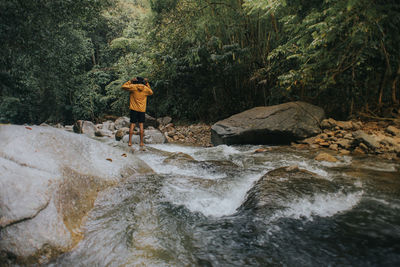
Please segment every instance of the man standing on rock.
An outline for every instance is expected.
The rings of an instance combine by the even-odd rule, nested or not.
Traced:
[[[152,95],[153,93],[152,89],[151,89],[147,78],[136,77],[128,81],[122,85],[122,89],[130,92],[130,120],[129,141],[128,146],[132,146],[132,137],[133,131],[135,127],[135,123],[138,123],[140,128],[140,149],[144,151],[144,127],[146,107],[147,100],[147,96]]]

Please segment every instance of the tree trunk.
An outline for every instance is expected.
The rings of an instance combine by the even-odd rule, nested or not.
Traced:
[[[396,95],[397,84],[400,76],[400,63],[399,61],[398,69],[395,77],[392,84],[392,100],[394,104],[399,104],[399,102]]]

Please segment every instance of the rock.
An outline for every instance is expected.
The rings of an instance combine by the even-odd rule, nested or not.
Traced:
[[[321,145],[320,146],[324,147],[328,147],[332,144],[328,142],[321,142],[317,144]]]
[[[327,135],[329,134],[323,133],[319,135],[318,135],[320,139],[324,140],[328,139],[329,136]]]
[[[171,117],[167,116],[166,117],[158,118],[157,121],[158,121],[160,125],[164,126],[170,123],[171,123],[172,119]]]
[[[92,122],[88,121],[84,121],[82,127],[82,133],[85,134],[89,136],[94,136],[95,134],[96,128],[94,124]]]
[[[264,153],[269,151],[272,149],[266,148],[261,148],[257,149],[253,152],[256,153]]]
[[[352,140],[354,139],[352,134],[350,133],[346,133],[348,134],[345,134],[343,138],[345,139]]]
[[[360,147],[364,152],[368,152],[369,148],[368,150],[368,146],[363,143],[360,143],[359,145],[359,149]]]
[[[353,140],[344,139],[340,139],[336,141],[336,145],[337,144],[341,147],[345,149],[349,149],[352,146]]]
[[[361,122],[345,121],[337,121],[332,118],[328,118],[330,119],[324,119],[321,123],[321,128],[324,129],[332,129],[341,130],[339,129],[348,130],[358,130],[362,127],[362,123]]]
[[[211,129],[211,140],[214,145],[227,144],[288,144],[293,141],[307,138],[316,135],[321,132],[319,125],[324,116],[324,111],[320,108],[304,102],[290,102],[284,104],[266,107],[257,107],[232,116],[224,120],[218,122],[213,125]]]
[[[129,129],[128,127],[124,127],[119,129],[118,129],[116,133],[115,134],[115,138],[118,142],[119,141],[127,134],[129,134]]]
[[[170,124],[165,125],[166,130],[169,131],[173,129],[174,129],[174,124],[172,123],[168,123]]]
[[[314,141],[318,138],[316,137],[311,137],[304,139],[298,142],[305,144],[311,145],[316,143],[316,141]]]
[[[387,146],[387,150],[391,152],[393,152],[400,153],[400,137],[393,137],[383,136],[381,139],[380,143],[381,143]]]
[[[146,128],[150,126],[155,127],[153,128],[158,128],[160,124],[155,118],[151,116],[146,113],[145,116],[145,120],[144,127]]]
[[[338,125],[340,129],[348,130],[352,130],[353,128],[353,123],[350,121],[337,121],[336,124],[337,122],[337,127]]]
[[[95,136],[100,137],[106,137],[104,136],[110,137],[112,136],[112,132],[107,129],[99,129],[95,131]]]
[[[359,147],[356,147],[353,151],[354,154],[365,154],[365,151]]]
[[[302,149],[300,150],[307,149],[309,146],[306,144],[293,144],[292,146],[297,149]]]
[[[170,130],[172,131],[165,132],[169,135],[168,136],[172,137],[176,134],[176,130],[174,129]]]
[[[400,130],[397,128],[393,126],[389,126],[384,130],[388,133],[394,136],[399,136],[400,138]]]
[[[320,161],[337,162],[338,160],[333,156],[327,153],[323,152],[319,153],[315,158],[315,160]]]
[[[374,136],[366,134],[364,131],[360,130],[357,131],[353,133],[353,135],[354,138],[356,143],[358,144],[362,142],[363,143],[366,145],[373,151],[377,150],[380,146],[378,141]]]
[[[336,125],[336,120],[335,120],[331,118],[327,119],[322,120],[320,125],[322,129],[330,129],[334,128],[337,124]]]
[[[64,129],[67,131],[72,132],[74,131],[73,126],[71,125],[66,125]]]
[[[79,136],[57,128],[33,126],[31,131],[26,131],[23,126],[1,125],[0,130],[0,237],[0,262],[8,262],[12,265],[34,265],[47,263],[52,258],[73,248],[82,238],[82,226],[85,218],[93,206],[98,192],[116,183],[122,178],[131,176],[136,173],[141,174],[152,172],[150,168],[142,161],[131,154],[121,158],[121,150],[109,146],[83,136]],[[119,159],[109,163],[106,158]]]
[[[317,194],[324,193],[323,194],[337,192],[341,190],[339,186],[329,180],[325,179],[314,173],[298,168],[298,166],[290,166],[288,167],[282,167],[271,171],[261,177],[247,193],[245,200],[238,210],[240,212],[254,212],[260,215],[264,215],[266,220],[270,220],[280,210],[284,211],[290,208],[291,204],[303,199],[307,199]]]
[[[360,130],[362,128],[363,124],[361,121],[354,122],[353,120],[352,125],[353,123],[353,129],[356,130]]]
[[[102,134],[104,133],[100,131],[102,130],[96,130],[95,132],[95,136],[99,137],[103,137],[104,135]]]
[[[329,149],[337,151],[338,149],[338,145],[336,144],[331,144],[329,147]]]
[[[115,123],[112,121],[109,120],[102,123],[104,124],[102,124],[103,126],[102,128],[110,131],[114,131],[115,129]]]
[[[74,123],[73,127],[73,131],[76,133],[81,134],[82,132],[82,130],[83,120],[78,120]]]
[[[351,152],[345,149],[342,149],[339,151],[340,155],[349,155],[350,153]]]
[[[167,140],[164,135],[163,133],[158,130],[146,130],[148,129],[144,130],[144,143],[147,144],[162,144],[167,142]],[[135,144],[140,144],[140,136],[138,132],[134,132],[132,136],[132,143]],[[127,143],[128,143],[129,139],[129,135],[127,134],[122,137],[122,142]],[[128,131],[129,133],[129,128]]]
[[[152,130],[145,130],[144,135],[144,139],[146,144],[161,144],[166,143],[166,139],[162,132],[156,129]]]
[[[181,164],[197,162],[194,159],[194,158],[187,154],[180,152],[176,153],[175,153],[168,157],[163,161],[163,163],[170,164],[181,165]]]
[[[138,135],[133,134],[132,137],[132,144],[140,144],[140,136]],[[122,139],[121,139],[123,143],[128,143],[129,141],[129,134],[125,134],[127,135],[124,135]]]
[[[129,128],[130,126],[130,119],[127,117],[121,117],[117,119],[114,124],[115,129],[118,130],[122,128],[127,127]]]
[[[94,136],[97,129],[95,125],[92,122],[88,121],[79,120],[74,124],[73,129],[75,133],[85,134],[89,136]]]

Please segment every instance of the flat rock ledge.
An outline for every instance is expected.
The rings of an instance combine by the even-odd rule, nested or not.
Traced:
[[[139,175],[153,172],[149,166],[134,155],[98,142],[84,135],[77,135],[57,128],[38,126],[32,126],[0,125],[0,266],[7,266],[40,264],[45,264],[62,253],[69,251],[78,244],[84,235],[82,227],[85,222],[87,215],[92,208],[99,193],[109,187],[115,185],[124,179],[133,175]]]

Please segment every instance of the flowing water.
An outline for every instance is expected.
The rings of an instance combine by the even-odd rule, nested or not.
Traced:
[[[278,147],[264,153],[253,153],[259,146],[221,146],[209,148],[201,148],[166,144],[151,146],[148,152],[136,152],[137,156],[146,162],[156,173],[143,176],[127,178],[118,185],[102,192],[96,201],[94,209],[90,213],[84,228],[85,237],[74,250],[61,256],[52,262],[51,266],[298,266],[400,266],[400,165],[372,158],[341,157],[339,163],[327,163],[314,161],[315,152],[309,151],[299,151],[286,147]],[[294,165],[316,174],[320,177],[315,180],[311,191],[303,180],[293,184],[289,180],[279,179],[267,191],[279,197],[279,201],[258,200],[259,206],[252,206],[251,201],[246,202],[248,191],[253,188],[255,197],[262,193],[254,189],[257,182],[264,174],[280,167]],[[177,152],[189,155],[195,160],[165,160],[172,155],[184,155]]]

